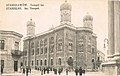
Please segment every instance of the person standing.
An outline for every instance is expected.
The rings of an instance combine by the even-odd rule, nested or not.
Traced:
[[[70,70],[66,69],[66,75],[68,75],[68,71]]]
[[[78,76],[78,72],[79,72],[78,68],[76,68],[75,71],[76,76]]]
[[[80,66],[79,71],[79,76],[82,76],[82,68]]]
[[[28,67],[26,67],[26,76],[28,76],[28,71],[29,71]]]

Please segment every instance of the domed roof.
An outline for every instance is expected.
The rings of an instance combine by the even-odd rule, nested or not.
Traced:
[[[83,18],[83,21],[91,20],[92,22],[93,18],[91,15],[90,16],[88,12],[87,15],[86,14]]]
[[[27,22],[27,25],[35,25],[35,24],[34,20],[33,22],[31,18],[30,21]]]
[[[64,2],[66,3],[64,3],[60,6],[60,10],[71,10],[72,7],[71,4],[67,3],[67,1]]]

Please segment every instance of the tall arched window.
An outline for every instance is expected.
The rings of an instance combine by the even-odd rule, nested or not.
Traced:
[[[45,60],[44,63],[44,65],[47,65],[47,60]]]
[[[0,49],[4,50],[5,45],[5,41],[4,40],[0,40]]]
[[[61,65],[61,58],[58,59],[58,64]]]

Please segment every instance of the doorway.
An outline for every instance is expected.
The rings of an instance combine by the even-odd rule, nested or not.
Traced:
[[[14,61],[14,71],[18,71],[18,61]]]

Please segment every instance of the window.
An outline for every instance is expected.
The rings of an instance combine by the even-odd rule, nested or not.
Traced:
[[[19,42],[15,42],[15,50],[19,50]]]
[[[47,60],[45,60],[44,63],[44,65],[47,65]]]
[[[62,43],[59,43],[58,46],[58,51],[62,51]]]
[[[44,52],[46,55],[47,51],[47,47],[45,47],[45,52]]]
[[[39,53],[39,48],[37,48],[36,53],[37,56]]]
[[[51,65],[53,65],[53,59],[51,59]]]
[[[79,46],[79,52],[83,52],[84,51],[84,47],[83,43],[80,43]]]
[[[61,58],[58,59],[58,64],[61,65]]]
[[[4,67],[4,60],[1,60],[1,67],[5,68]]]
[[[31,48],[34,48],[34,43],[32,43],[31,46]]]
[[[92,54],[96,53],[95,52],[94,48],[92,48]]]
[[[91,45],[88,45],[88,52],[91,52]]]
[[[72,50],[73,44],[71,43],[69,43],[69,48],[68,46],[69,51],[72,51],[73,49]]]
[[[39,63],[37,59],[37,67]]]
[[[34,55],[34,49],[32,49],[32,55]]]
[[[0,40],[0,49],[4,50],[5,45],[5,41],[4,40]]]
[[[33,60],[32,63],[32,67],[34,63],[34,62]]]
[[[53,53],[54,49],[54,45],[51,45],[50,50],[51,53]]]
[[[43,48],[41,48],[41,54],[43,54]]]
[[[40,61],[40,65],[42,66],[42,62],[43,63],[41,59]]]
[[[47,45],[47,39],[44,40],[44,45]]]

